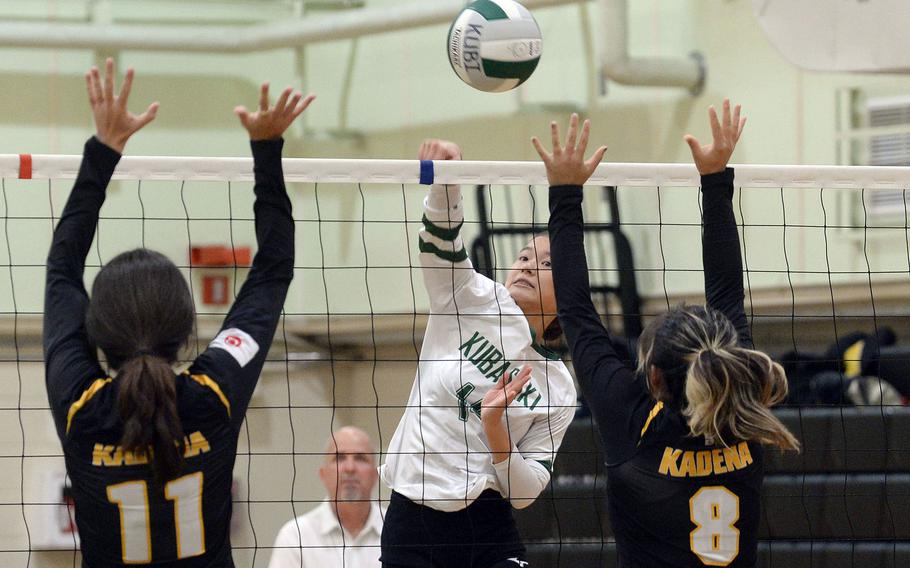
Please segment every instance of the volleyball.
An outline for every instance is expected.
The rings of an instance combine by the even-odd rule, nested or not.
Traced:
[[[528,80],[537,66],[541,56],[542,42],[539,26],[528,9],[513,0],[477,0],[465,8],[454,21],[449,31],[447,43],[450,64],[459,78],[472,87],[487,92],[503,92],[511,90]]]

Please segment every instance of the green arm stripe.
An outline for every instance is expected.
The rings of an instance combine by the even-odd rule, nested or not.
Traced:
[[[435,225],[424,214],[422,221],[426,231],[435,237],[447,241],[453,241],[458,237],[460,229],[463,225],[463,221],[456,226],[448,229]]]
[[[534,460],[536,461],[545,467],[548,471],[552,473],[553,469],[553,465],[552,460]]]
[[[419,248],[420,252],[431,253],[444,260],[454,263],[463,261],[467,259],[467,254],[465,248],[463,247],[458,251],[444,251],[440,249],[433,244],[420,239],[419,244]]]

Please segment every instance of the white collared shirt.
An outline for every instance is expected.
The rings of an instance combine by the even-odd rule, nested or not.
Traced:
[[[313,510],[286,523],[277,535],[268,568],[380,568],[380,539],[383,521],[380,507],[373,502],[366,524],[355,538],[343,529],[332,508],[330,502],[325,501]]]

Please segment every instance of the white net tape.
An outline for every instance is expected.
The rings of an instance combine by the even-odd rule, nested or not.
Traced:
[[[736,165],[736,186],[754,188],[811,188],[898,189],[910,187],[910,167],[879,167]],[[415,184],[420,182],[420,163],[412,160],[369,160],[286,158],[283,162],[287,182],[334,183],[386,183]],[[123,180],[246,181],[252,181],[252,160],[248,158],[208,158],[124,156],[117,168],[114,179]],[[545,169],[540,162],[443,161],[433,163],[434,182],[448,184],[498,184],[545,185],[547,181]],[[700,179],[694,167],[687,164],[655,164],[610,163],[600,165],[588,181],[588,185],[624,186],[697,187]],[[36,179],[73,179],[78,171],[80,155],[31,155],[31,178]],[[17,155],[0,155],[0,178],[19,178],[22,159]]]

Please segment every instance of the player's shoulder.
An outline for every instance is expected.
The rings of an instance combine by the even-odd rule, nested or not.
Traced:
[[[508,314],[511,306],[514,302],[504,285],[477,271],[472,267],[472,273],[469,281],[462,289],[465,296],[475,299],[476,305],[486,307],[490,310],[502,311]]]
[[[81,389],[74,393],[74,397],[69,404],[58,410],[65,434],[70,437],[78,433],[93,433],[114,427],[119,415],[116,408],[118,390],[116,381],[111,376],[105,376],[92,379],[87,379]]]
[[[578,397],[574,379],[563,361],[559,359],[555,360],[550,360],[546,362],[544,381],[548,387],[550,400],[557,403],[561,406],[571,406],[573,413],[577,404]]]
[[[685,418],[679,409],[667,404],[649,398],[640,411],[639,421],[641,425],[638,443],[639,447],[669,444],[676,446],[694,447],[698,445],[699,441],[692,437]]]
[[[481,314],[491,312],[506,299],[499,289],[501,285],[475,270],[469,261],[454,263],[450,260],[440,259],[438,255],[422,252],[421,257],[425,274],[424,282],[430,297],[433,312],[460,316]]]
[[[229,384],[222,380],[219,374],[200,362],[201,357],[186,370],[176,376],[177,384],[178,402],[183,412],[206,409],[214,409],[219,412],[223,412],[229,417],[232,411],[229,388]]]

